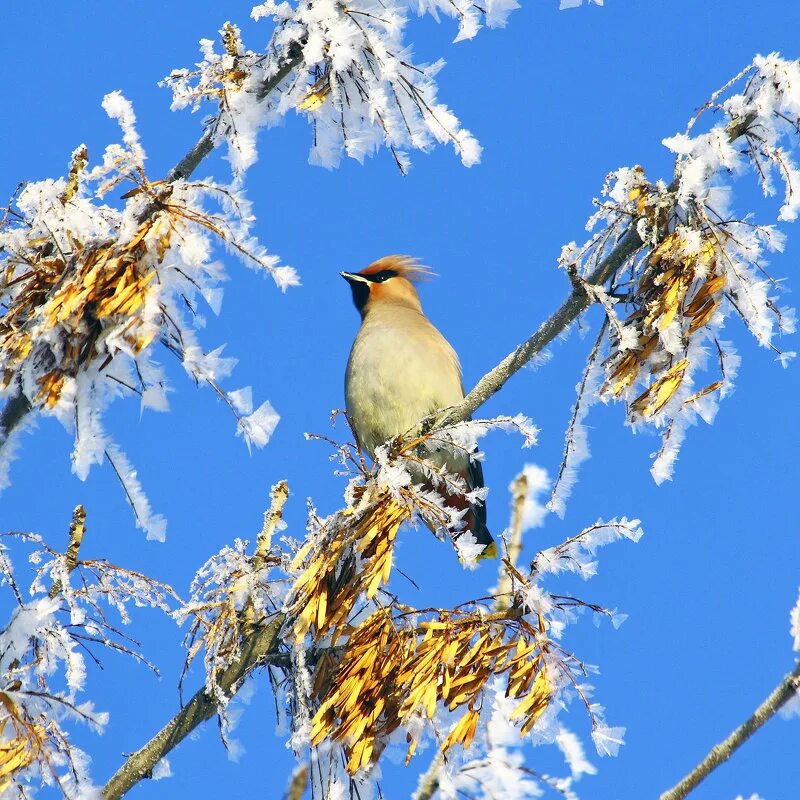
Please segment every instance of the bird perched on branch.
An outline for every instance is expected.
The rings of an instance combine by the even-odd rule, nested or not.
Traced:
[[[351,287],[354,304],[360,313],[362,322],[349,356],[345,380],[346,406],[349,420],[360,446],[373,457],[376,448],[396,436],[408,432],[420,421],[433,412],[458,404],[464,397],[460,365],[455,350],[423,314],[415,283],[431,274],[408,256],[391,255],[376,261],[358,273],[341,272]],[[496,557],[497,548],[486,525],[486,509],[483,501],[470,502],[464,494],[455,490],[443,493],[448,507],[464,512],[465,527],[457,536],[470,532],[484,549],[479,558]],[[481,464],[459,447],[442,447],[425,453],[426,460],[462,478],[469,492],[484,486]],[[413,471],[412,476],[417,483],[428,483],[421,471]]]

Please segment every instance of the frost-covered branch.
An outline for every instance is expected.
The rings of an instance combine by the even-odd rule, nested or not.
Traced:
[[[490,398],[500,390],[511,377],[545,349],[555,338],[565,332],[569,327],[597,299],[586,287],[604,286],[645,244],[638,224],[641,218],[633,217],[626,231],[581,283],[576,284],[570,294],[562,304],[530,337],[481,378],[460,404],[446,410],[446,414],[440,417],[433,427],[437,428],[467,419]],[[749,116],[738,120],[728,126],[728,138],[731,143],[744,136],[753,119]],[[667,187],[667,192],[676,191],[678,184],[677,179]]]
[[[207,122],[204,133],[185,155],[175,164],[164,179],[163,184],[171,184],[177,181],[189,179],[203,161],[216,148],[215,133],[219,126],[219,118],[216,117]],[[33,409],[30,399],[20,390],[19,393],[9,398],[0,414],[0,452],[7,443],[11,435],[17,427]],[[287,57],[277,68],[275,74],[264,79],[258,90],[259,100],[264,100],[302,61],[302,55],[296,48],[289,51]],[[160,203],[155,202],[145,206],[137,215],[140,223],[145,222],[160,210]]]
[[[218,711],[218,704],[202,687],[183,709],[170,720],[147,744],[130,756],[104,787],[102,794],[103,800],[115,800],[121,797],[141,780],[150,777],[155,766],[196,728],[213,717]],[[268,663],[271,656],[275,655],[280,642],[279,633],[284,617],[279,614],[266,625],[262,626],[243,644],[241,657],[218,678],[219,685],[224,692],[233,692],[253,670]]]
[[[748,719],[721,742],[712,748],[702,761],[675,786],[659,796],[659,800],[682,800],[700,784],[711,772],[731,757],[739,747],[743,744],[786,704],[800,693],[800,662],[794,670],[787,675]]]
[[[206,645],[206,685],[197,691],[191,699],[150,741],[128,758],[106,785],[102,797],[107,800],[120,797],[141,780],[150,777],[156,765],[197,727],[217,714],[224,714],[226,705],[241,687],[251,672],[275,659],[282,641],[281,630],[286,618],[281,612],[266,617],[254,596],[255,585],[248,592],[243,589],[249,576],[253,584],[268,562],[272,535],[281,524],[283,508],[288,497],[288,485],[282,480],[272,488],[270,505],[249,564],[245,565],[239,561],[239,572],[235,576],[229,573],[225,588],[231,592],[221,600],[208,573],[221,563],[223,568],[230,568],[229,560],[215,560],[211,567],[200,570],[203,581],[196,579],[195,586],[204,593],[203,602],[190,602],[180,612],[180,618],[194,616],[189,661],[197,643]],[[211,606],[217,615],[213,618],[227,629],[221,632],[216,624],[207,625],[207,612]],[[227,614],[229,596],[238,594],[241,607],[230,605],[231,615]],[[251,567],[249,575],[241,574]]]
[[[166,177],[165,182],[172,182],[189,178],[201,163],[215,148],[215,132],[218,127],[218,116],[207,123],[205,131],[197,142],[169,172]],[[265,100],[302,62],[302,54],[297,47],[288,49],[286,58],[278,65],[274,74],[265,78],[257,88],[255,93],[259,101]]]
[[[36,784],[55,786],[69,800],[94,796],[86,754],[73,743],[69,725],[82,722],[101,733],[109,715],[94,709],[93,703],[82,699],[87,681],[86,655],[99,665],[100,661],[94,650],[100,647],[129,656],[158,672],[138,650],[138,643],[108,618],[107,606],[114,608],[123,624],[129,623],[129,606],[149,606],[170,613],[170,603],[177,599],[170,587],[141,574],[103,561],[79,559],[79,550],[85,529],[85,513],[80,505],[73,514],[68,546],[64,554],[52,549],[36,534],[11,532],[0,535],[0,588],[10,589],[13,598],[10,619],[0,632],[0,795],[26,800],[34,795]],[[38,548],[27,557],[36,570],[27,598],[21,591],[6,542]]]

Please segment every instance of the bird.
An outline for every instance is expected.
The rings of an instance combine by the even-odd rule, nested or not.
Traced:
[[[379,259],[360,271],[340,273],[350,286],[353,302],[361,317],[361,324],[349,354],[345,376],[345,396],[347,416],[358,445],[374,459],[376,448],[397,436],[408,432],[420,421],[432,413],[459,404],[464,396],[460,362],[452,346],[424,314],[415,284],[433,274],[411,256],[391,255]],[[485,501],[468,499],[463,492],[438,490],[448,507],[463,512],[464,527],[455,534],[456,541],[469,532],[482,547],[477,559],[497,557],[497,547],[487,527]],[[468,492],[484,487],[482,464],[462,448],[445,447],[426,451],[424,459],[463,479]],[[434,488],[423,471],[411,469],[412,479],[426,488]],[[427,526],[435,532],[436,525],[425,519]]]

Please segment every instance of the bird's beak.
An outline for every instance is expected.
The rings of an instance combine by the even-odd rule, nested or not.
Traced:
[[[340,274],[345,280],[352,284],[353,282],[368,283],[370,282],[367,279],[360,275],[354,273],[350,273],[342,271]]]

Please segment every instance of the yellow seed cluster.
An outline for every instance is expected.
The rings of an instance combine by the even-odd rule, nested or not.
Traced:
[[[619,396],[639,379],[647,377],[651,382],[647,389],[630,403],[630,410],[646,418],[651,417],[663,409],[681,385],[687,372],[688,362],[685,358],[675,358],[663,348],[659,335],[677,320],[684,342],[709,323],[720,303],[727,284],[719,257],[719,232],[702,228],[700,245],[696,252],[687,253],[681,231],[675,230],[665,235],[646,259],[632,294],[635,310],[624,322],[625,327],[635,327],[639,335],[638,347],[622,351],[613,346],[608,362],[608,375],[602,391]],[[659,221],[660,208],[650,205],[651,194],[647,187],[639,187],[631,191],[630,198],[637,202],[637,213],[647,218],[655,226]],[[687,402],[719,389],[722,381],[716,381],[691,396]]]
[[[352,632],[338,666],[327,660],[318,663],[314,689],[321,695],[321,703],[312,722],[312,744],[318,744],[328,737],[344,746],[350,775],[376,762],[390,733],[420,714],[432,720],[439,704],[451,711],[466,707],[466,713],[454,724],[439,746],[443,752],[457,744],[467,747],[474,739],[485,686],[493,676],[506,674],[506,695],[521,700],[511,718],[520,720],[523,735],[529,731],[549,703],[553,689],[544,669],[543,645],[539,643],[538,632],[516,615],[503,619],[484,619],[481,615],[441,611],[432,620],[416,623],[408,612],[398,615],[385,608],[373,614]],[[407,762],[416,750],[417,740],[408,733]]]
[[[331,75],[329,71],[323,74],[308,90],[304,97],[297,106],[298,110],[305,111],[314,111],[321,107],[330,93],[332,88],[331,81]]]
[[[0,722],[0,736],[4,739],[0,744],[0,794],[10,787],[15,775],[23,771],[39,757],[45,734],[44,728],[39,725],[33,725],[23,719],[17,706],[7,694],[0,692],[0,706],[4,712],[4,717]],[[7,735],[6,726],[13,728],[11,737]]]
[[[2,384],[7,386],[14,374],[13,368],[27,358],[33,347],[32,327],[37,327],[37,339],[49,330],[58,329],[63,346],[61,357],[51,370],[39,379],[39,391],[35,401],[51,406],[57,403],[66,377],[76,375],[80,369],[98,355],[101,336],[106,323],[122,324],[122,337],[136,353],[148,346],[157,330],[145,326],[141,311],[156,279],[156,269],[151,265],[150,248],[154,248],[157,261],[161,261],[170,242],[172,228],[159,216],[142,223],[132,240],[121,244],[114,240],[99,244],[87,244],[72,238],[70,252],[63,253],[49,237],[31,241],[23,259],[28,269],[19,276],[20,260],[9,258],[4,274],[0,278],[0,295],[13,286],[22,285],[0,319],[0,349],[6,354],[8,367],[2,377]]]
[[[292,566],[296,570],[303,569],[295,584],[288,614],[295,618],[294,631],[297,639],[301,640],[312,630],[316,639],[332,633],[334,643],[346,630],[346,624],[360,595],[372,600],[382,584],[388,583],[392,565],[392,549],[399,527],[410,515],[410,510],[382,490],[363,512],[354,512],[349,509],[338,513],[329,524],[335,533],[315,546],[311,542],[299,551]]]

